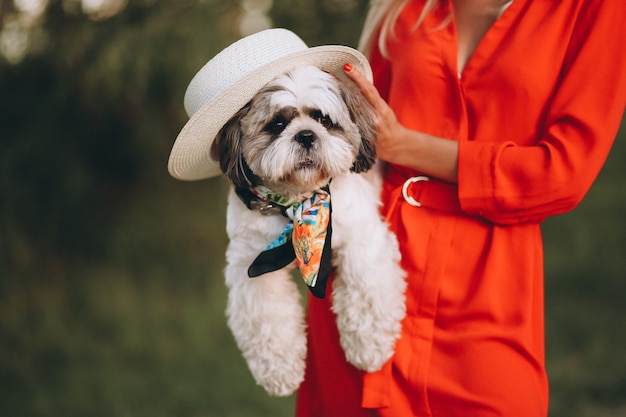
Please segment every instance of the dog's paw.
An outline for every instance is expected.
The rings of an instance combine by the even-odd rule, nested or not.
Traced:
[[[359,369],[369,372],[378,371],[393,356],[395,345],[400,333],[400,321],[393,318],[370,317],[362,316],[362,319],[371,323],[365,324],[363,322],[358,324],[352,323],[347,323],[347,320],[342,320],[341,324],[338,323],[340,334],[340,343],[345,354],[346,360]],[[380,323],[374,324],[372,320],[378,320]]]
[[[259,324],[244,330],[240,327],[234,330],[234,335],[256,383],[264,388],[271,396],[287,396],[293,393],[298,388],[304,377],[306,362],[307,342],[304,327],[296,318],[282,318]]]
[[[369,372],[379,370],[393,355],[396,342],[401,333],[401,323],[406,314],[405,295],[406,286],[405,273],[400,265],[400,254],[397,241],[384,222],[370,216],[355,226],[351,218],[344,218],[344,222],[336,225],[342,229],[336,233],[343,232],[343,238],[334,254],[337,274],[333,284],[333,310],[337,316],[337,324],[340,336],[340,343],[345,353],[347,360],[358,368]],[[366,224],[367,236],[363,235],[363,224]]]
[[[237,280],[233,277],[226,281],[234,284],[229,289],[227,310],[228,324],[256,382],[264,388],[271,396],[288,396],[296,390],[304,378],[307,345],[306,326],[304,319],[304,311],[300,302],[300,293],[285,269],[266,274],[262,277],[251,279],[246,276]]]
[[[404,292],[405,286],[402,270],[394,277],[386,277],[382,280],[378,279],[376,285],[370,282],[359,288],[348,287],[343,280],[337,279],[334,284],[333,301],[333,309],[337,316],[337,324],[340,336],[340,343],[344,351],[347,361],[359,369],[371,372],[379,370],[393,355],[396,342],[401,333],[402,321],[406,314],[406,309],[404,301]]]
[[[270,354],[263,357],[257,356],[248,359],[248,364],[252,374],[257,384],[263,387],[269,395],[282,397],[291,395],[298,389],[304,378],[306,349],[304,352],[293,352],[286,355],[280,355]]]
[[[369,372],[379,371],[385,363],[393,356],[396,337],[392,336],[391,337],[380,334],[376,336],[368,337],[358,332],[345,332],[341,335],[340,342],[345,354],[346,360],[357,368]]]

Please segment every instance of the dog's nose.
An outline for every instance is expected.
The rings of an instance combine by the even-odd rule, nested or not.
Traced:
[[[315,137],[314,133],[310,130],[304,130],[299,132],[298,132],[295,138],[297,142],[307,149],[311,148],[312,145],[315,139]]]

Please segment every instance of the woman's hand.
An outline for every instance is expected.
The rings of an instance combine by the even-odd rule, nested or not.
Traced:
[[[353,69],[350,64],[346,64],[343,71],[358,87],[366,99],[373,107],[377,115],[377,157],[387,162],[412,168],[421,173],[428,175],[450,182],[456,183],[458,174],[457,164],[458,158],[458,141],[440,138],[406,128],[398,121],[394,112],[378,92],[375,86],[357,69]]]
[[[399,123],[394,112],[380,95],[378,91],[372,83],[357,69],[353,69],[350,64],[345,64],[344,69],[346,74],[357,86],[365,98],[372,106],[376,113],[377,117],[376,125],[377,127],[377,157],[388,162],[395,162],[394,153],[401,152],[402,147],[401,138],[406,134],[404,126]]]

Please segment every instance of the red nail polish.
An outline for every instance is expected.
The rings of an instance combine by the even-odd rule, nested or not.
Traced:
[[[353,69],[352,65],[348,63],[347,62],[344,66],[344,71],[349,72],[351,72]]]

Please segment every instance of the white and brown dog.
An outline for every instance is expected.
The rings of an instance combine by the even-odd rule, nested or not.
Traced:
[[[252,274],[251,267],[259,255],[293,220],[293,210],[267,198],[268,191],[286,201],[307,201],[315,192],[328,186],[332,197],[332,217],[331,228],[332,265],[336,273],[332,285],[332,306],[336,315],[341,345],[348,361],[358,368],[367,371],[377,371],[392,355],[405,313],[404,293],[405,289],[404,273],[400,266],[397,241],[379,214],[380,180],[372,168],[375,162],[375,130],[372,111],[354,85],[307,64],[282,74],[264,86],[218,133],[211,147],[211,158],[219,162],[223,172],[233,185],[228,201],[227,216],[227,231],[230,242],[227,250],[226,283],[229,289],[227,311],[228,323],[256,381],[272,395],[288,395],[298,388],[304,376],[307,341],[304,313],[299,290],[290,273],[295,264],[290,257],[283,262],[289,264],[277,270],[262,267]],[[313,293],[324,297],[325,289],[322,282]]]
[[[326,297],[326,280],[333,269],[335,273],[331,295],[342,347],[347,360],[359,369],[370,371],[378,370],[392,355],[405,313],[404,292],[406,287],[396,239],[379,215],[380,178],[375,174],[375,129],[372,109],[341,69],[347,62],[372,80],[372,72],[366,57],[353,48],[341,45],[308,46],[294,33],[285,29],[275,28],[254,33],[235,42],[210,59],[192,79],[185,94],[185,108],[190,118],[178,135],[169,157],[168,170],[173,177],[183,180],[199,180],[223,174],[234,184],[228,200],[227,230],[230,241],[227,251],[226,281],[228,288],[228,323],[256,381],[272,395],[288,395],[298,388],[304,376],[307,341],[304,313],[299,290],[290,273],[297,266],[314,296]]]

